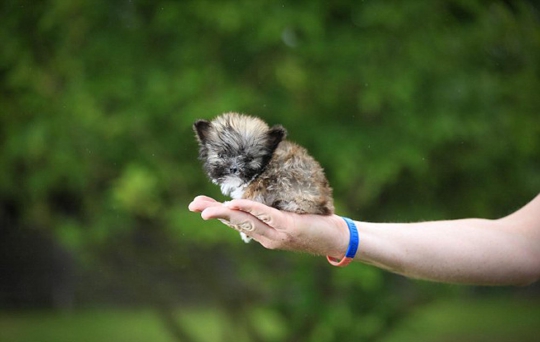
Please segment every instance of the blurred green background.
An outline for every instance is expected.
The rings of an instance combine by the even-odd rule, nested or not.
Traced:
[[[195,195],[205,194],[226,200],[203,174],[191,125],[198,118],[211,118],[223,112],[234,111],[260,116],[270,124],[282,123],[288,130],[290,139],[303,145],[321,162],[334,189],[337,213],[365,221],[411,221],[473,217],[497,218],[506,215],[532,199],[540,190],[540,11],[534,1],[455,0],[385,1],[227,1],[59,0],[27,1],[3,0],[0,13],[0,341],[537,341],[540,323],[540,287],[500,288],[446,285],[410,280],[357,263],[345,269],[331,268],[323,258],[295,253],[268,251],[255,243],[244,245],[237,233],[215,222],[205,222],[186,208]]]

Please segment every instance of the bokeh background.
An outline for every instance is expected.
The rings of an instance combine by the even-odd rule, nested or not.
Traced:
[[[538,341],[540,321],[540,286],[517,288],[444,285],[408,279],[357,263],[341,270],[329,266],[324,258],[289,252],[268,251],[256,243],[243,244],[237,233],[216,222],[205,222],[186,208],[195,195],[204,194],[226,200],[202,173],[191,125],[197,118],[211,118],[223,112],[234,111],[260,116],[270,124],[284,124],[291,139],[305,146],[325,168],[334,190],[337,213],[365,221],[412,221],[474,217],[497,218],[512,212],[540,193],[540,10],[535,1],[468,0],[366,1],[230,1],[58,0],[28,1],[3,0],[0,7],[0,341],[13,341]]]

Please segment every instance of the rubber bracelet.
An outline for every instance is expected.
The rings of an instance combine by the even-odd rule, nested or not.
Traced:
[[[357,228],[355,224],[350,218],[342,217],[347,224],[350,234],[350,238],[348,247],[344,257],[340,260],[329,256],[327,256],[327,259],[330,264],[334,266],[341,267],[347,266],[354,258],[358,249],[359,241],[359,237]]]

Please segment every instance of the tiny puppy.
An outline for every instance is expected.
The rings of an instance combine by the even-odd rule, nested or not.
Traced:
[[[203,163],[203,168],[212,182],[220,186],[222,193],[235,199],[243,198],[257,201],[281,210],[303,214],[311,214],[330,215],[334,213],[332,190],[319,163],[309,155],[306,149],[285,139],[287,131],[280,125],[269,127],[262,119],[236,113],[224,113],[211,121],[201,120],[196,121],[193,126],[199,145],[199,158]],[[246,243],[252,239],[241,233],[242,238]]]

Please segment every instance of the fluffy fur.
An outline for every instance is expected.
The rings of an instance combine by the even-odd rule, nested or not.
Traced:
[[[200,147],[199,158],[203,163],[203,168],[212,182],[220,186],[222,193],[233,198],[244,198],[254,200],[282,210],[303,214],[312,214],[329,215],[334,213],[332,191],[319,163],[308,154],[306,149],[285,139],[286,131],[281,125],[269,127],[265,122],[258,118],[235,113],[226,113],[210,121],[198,120],[193,126]]]

